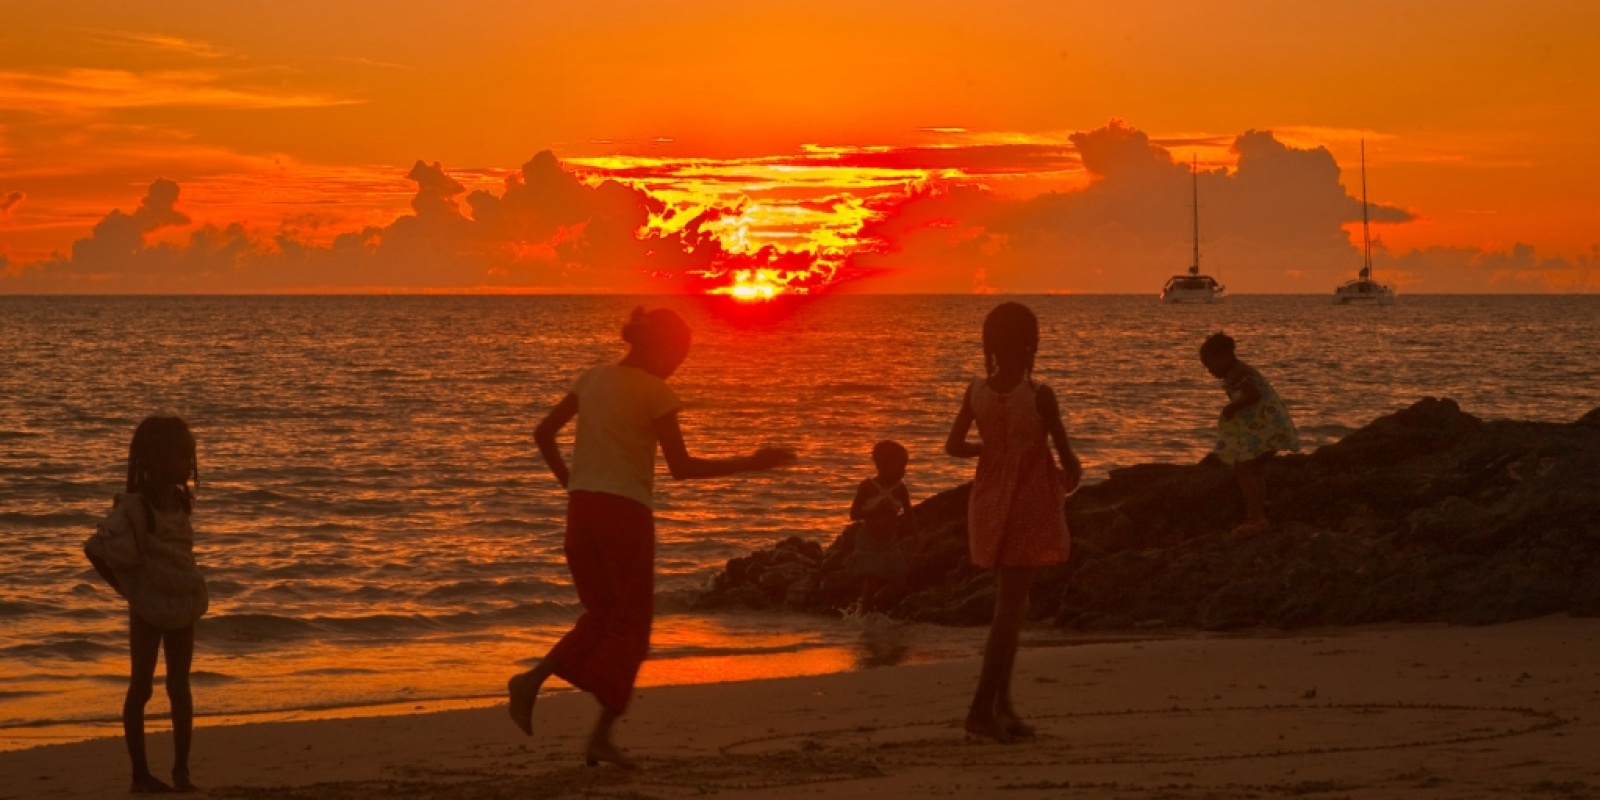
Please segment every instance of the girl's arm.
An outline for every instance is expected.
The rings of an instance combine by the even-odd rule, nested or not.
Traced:
[[[557,443],[557,434],[578,413],[578,399],[576,395],[569,393],[549,412],[536,428],[534,438],[540,452],[552,473],[563,488],[567,487],[569,479],[569,471]]]
[[[852,521],[864,519],[866,515],[864,510],[864,506],[869,494],[868,483],[864,481],[859,485],[849,513]]]
[[[1228,387],[1239,391],[1239,397],[1225,406],[1222,411],[1224,419],[1230,419],[1243,410],[1258,402],[1261,398],[1259,384],[1253,371],[1241,363],[1229,374]]]
[[[903,523],[908,529],[914,533],[918,530],[916,520],[908,490],[902,484],[896,488],[895,496],[898,502],[900,502],[904,510],[903,519]]]
[[[1040,386],[1037,396],[1037,406],[1047,432],[1055,447],[1061,461],[1066,480],[1066,491],[1070,493],[1078,487],[1082,471],[1081,462],[1072,450],[1061,417],[1058,398],[1049,386]]]
[[[742,472],[770,469],[794,461],[797,454],[790,448],[768,447],[759,449],[749,456],[718,459],[701,458],[689,455],[683,438],[676,410],[656,419],[652,423],[670,472],[674,479],[682,480],[719,477]]]
[[[974,413],[971,407],[969,387],[957,416],[954,421],[945,446],[946,453],[952,457],[963,458],[974,458],[982,454],[982,444],[968,442],[966,437],[974,421]]]

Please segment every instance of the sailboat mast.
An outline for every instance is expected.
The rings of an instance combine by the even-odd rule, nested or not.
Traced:
[[[1198,231],[1198,193],[1197,170],[1197,157],[1192,155],[1191,173],[1192,179],[1193,207],[1193,263],[1195,271],[1198,272],[1200,263],[1199,236]]]
[[[1365,172],[1364,147],[1364,138],[1361,142],[1361,169],[1363,216],[1363,245],[1364,259],[1363,278],[1372,279],[1372,265],[1370,251],[1370,241],[1369,218],[1367,195],[1367,186]]]

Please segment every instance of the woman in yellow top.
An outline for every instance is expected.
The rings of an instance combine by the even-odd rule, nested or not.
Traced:
[[[658,442],[674,479],[708,478],[777,467],[796,458],[788,448],[763,448],[744,458],[706,459],[689,455],[678,423],[679,401],[666,382],[688,355],[691,331],[675,311],[636,309],[621,335],[631,348],[621,362],[593,367],[579,375],[569,392],[539,424],[534,439],[556,480],[569,491],[565,553],[584,612],[574,626],[534,668],[509,679],[510,717],[525,734],[532,735],[532,712],[538,690],[551,674],[595,695],[603,709],[584,750],[587,763],[607,762],[630,768],[634,765],[611,741],[612,726],[628,706],[638,670],[647,653],[653,612],[654,522],[652,508],[654,463]],[[557,433],[576,416],[577,427],[570,470],[557,444]]]

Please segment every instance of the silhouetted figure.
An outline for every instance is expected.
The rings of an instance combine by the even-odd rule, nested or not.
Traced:
[[[902,529],[916,531],[910,496],[904,482],[909,459],[907,448],[895,442],[886,440],[876,444],[871,452],[877,475],[860,483],[850,510],[850,519],[865,521],[856,538],[850,565],[852,572],[863,579],[862,591],[857,604],[858,613],[870,613],[873,598],[886,582],[902,578],[909,572],[909,564],[898,540]]]
[[[776,467],[794,460],[795,452],[786,448],[763,448],[744,458],[706,459],[689,455],[678,423],[679,400],[665,382],[688,355],[692,336],[686,323],[671,309],[635,310],[621,335],[631,348],[619,363],[596,366],[580,374],[570,391],[537,426],[535,440],[553,475],[569,493],[565,547],[567,562],[584,612],[574,626],[534,668],[509,679],[510,715],[521,731],[532,736],[532,711],[539,689],[552,674],[595,696],[603,708],[584,751],[590,765],[604,761],[632,769],[634,765],[611,741],[612,727],[628,706],[638,671],[647,654],[653,614],[654,522],[652,508],[654,461],[658,442],[674,479],[709,478]],[[571,471],[557,446],[557,433],[574,417],[578,418]]]
[[[970,557],[976,566],[997,571],[996,605],[977,688],[964,727],[969,733],[1005,742],[1034,735],[1033,729],[1021,720],[1012,703],[1011,682],[1020,629],[1028,608],[1028,596],[1035,568],[1064,562],[1069,555],[1070,540],[1064,513],[1065,497],[1078,486],[1082,468],[1068,441],[1055,392],[1031,378],[1039,341],[1038,323],[1033,311],[1010,301],[995,308],[984,321],[982,337],[987,376],[970,384],[945,446],[951,456],[979,459],[970,497],[968,522]],[[976,421],[982,443],[967,442],[968,431]],[[1053,440],[1062,466],[1058,469],[1048,447]]]
[[[194,533],[190,520],[193,507],[191,480],[198,486],[196,443],[185,421],[174,416],[151,416],[138,425],[130,446],[126,490],[116,496],[114,507],[85,545],[85,552],[97,572],[128,601],[131,660],[130,684],[123,709],[123,726],[133,774],[131,792],[195,791],[188,765],[193,725],[193,704],[189,680],[194,648],[194,624],[208,609],[207,587],[193,556]],[[144,709],[153,692],[154,669],[162,648],[166,654],[166,691],[170,701],[175,753],[171,787],[152,775],[147,762],[144,734]]]
[[[1265,511],[1265,464],[1278,451],[1299,449],[1298,435],[1289,413],[1274,389],[1258,371],[1236,357],[1234,339],[1222,332],[1207,338],[1200,348],[1200,359],[1210,374],[1222,380],[1229,399],[1219,416],[1219,435],[1215,453],[1220,460],[1233,466],[1243,494],[1247,519],[1231,533],[1234,538],[1249,538],[1266,532],[1270,526]]]

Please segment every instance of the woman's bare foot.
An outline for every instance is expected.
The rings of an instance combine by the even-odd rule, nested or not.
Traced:
[[[1234,540],[1245,540],[1255,538],[1268,532],[1270,524],[1265,518],[1247,520],[1234,529],[1230,534],[1230,538]]]
[[[1020,739],[1031,739],[1036,737],[1037,733],[1035,728],[1014,714],[1001,714],[997,716],[998,721],[1011,736]]]
[[[173,782],[172,787],[173,791],[181,793],[191,793],[199,791],[198,787],[191,781],[189,774],[186,770],[182,771],[174,770],[172,777]]]
[[[991,739],[1000,743],[1008,744],[1014,742],[1014,735],[998,718],[991,716],[983,717],[969,715],[964,724],[965,731],[972,736]]]
[[[129,793],[173,793],[173,788],[150,774],[139,776],[134,776]]]
[[[601,763],[609,763],[626,770],[637,770],[639,765],[608,740],[601,741],[591,741],[585,751],[586,764],[590,766],[597,766]]]
[[[532,713],[540,686],[529,673],[521,673],[508,680],[509,710],[511,719],[525,735],[532,736]]]

